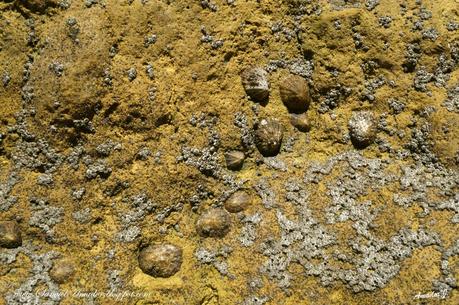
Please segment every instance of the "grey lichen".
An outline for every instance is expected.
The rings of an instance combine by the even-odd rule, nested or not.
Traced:
[[[134,241],[140,234],[141,230],[138,226],[132,225],[133,226],[128,226],[127,228],[120,231],[116,233],[115,240],[119,242],[129,243]]]
[[[54,232],[53,228],[56,224],[60,223],[63,219],[64,213],[64,209],[61,207],[51,206],[46,199],[32,198],[30,201],[31,205],[30,207],[33,212],[29,220],[29,225],[37,227],[44,231],[48,238],[52,238],[54,236]]]
[[[8,292],[5,298],[6,303],[10,305],[37,304],[44,304],[55,305],[59,304],[62,299],[62,295],[58,285],[51,280],[48,273],[52,266],[52,261],[60,255],[56,252],[52,251],[48,252],[40,253],[38,248],[29,244],[22,247],[14,254],[14,261],[17,254],[21,253],[29,257],[33,265],[30,270],[30,274],[20,285],[16,290]],[[40,287],[42,291],[46,288],[46,294],[38,293],[38,287]]]
[[[145,161],[149,158],[148,157],[152,155],[152,151],[148,148],[146,147],[142,147],[137,153],[136,157],[141,160],[144,161]]]
[[[257,238],[257,227],[262,220],[262,217],[260,213],[256,213],[256,214],[245,216],[244,217],[241,221],[242,222],[244,226],[243,225],[239,239],[240,243],[245,247],[248,247],[253,245]]]
[[[448,111],[453,112],[459,113],[459,83],[449,89],[447,95],[447,97],[443,103],[442,106],[444,106]]]
[[[250,128],[248,120],[247,115],[241,112],[237,112],[234,117],[234,125],[240,129],[241,137],[241,142],[243,146],[247,149],[250,149],[254,147],[254,137],[253,133],[252,128]]]
[[[263,205],[267,208],[272,208],[277,205],[276,195],[275,191],[271,188],[270,184],[267,179],[261,178],[263,179],[258,180],[254,186],[255,189],[262,200]]]
[[[206,147],[200,149],[192,147],[184,146],[182,148],[181,155],[177,159],[178,162],[183,162],[196,168],[204,175],[213,177],[220,178],[222,173],[222,167],[219,161],[219,157],[218,153],[220,146],[220,136],[214,129],[210,129],[209,133],[208,144]]]
[[[401,173],[391,168],[389,160],[375,159],[367,159],[357,152],[346,152],[330,158],[327,162],[320,164],[311,163],[305,173],[303,182],[292,178],[286,181],[279,199],[275,197],[270,185],[263,179],[254,185],[263,201],[276,210],[277,221],[281,232],[280,238],[267,238],[261,242],[261,249],[267,258],[260,270],[270,278],[276,281],[281,288],[288,289],[294,276],[289,271],[289,265],[295,262],[304,267],[305,274],[318,277],[321,283],[326,286],[340,281],[355,292],[364,291],[372,291],[383,287],[400,272],[402,261],[411,255],[414,249],[434,245],[441,246],[441,241],[438,234],[422,227],[414,231],[403,228],[384,241],[374,235],[374,220],[380,215],[382,207],[375,201],[364,199],[370,192],[377,193],[397,182],[401,187],[394,197],[394,205],[403,202],[402,207],[407,207],[412,204],[418,204],[427,209],[452,210],[456,213],[451,221],[457,222],[458,200],[453,195],[459,180],[457,174],[438,165],[418,163],[409,167],[400,165]],[[313,213],[309,206],[312,199],[309,193],[319,182],[327,187],[326,197],[328,201],[325,213],[327,228],[313,216]],[[355,236],[349,239],[348,244],[344,245],[339,242],[338,233],[334,232],[333,225],[342,222],[350,222],[355,232]],[[256,225],[247,217],[247,223],[243,229],[245,235],[242,241],[244,246],[254,247],[249,234]],[[455,287],[448,270],[445,277],[438,280],[438,287]],[[290,203],[295,211],[295,219],[286,216],[282,208],[286,203]],[[438,202],[427,201],[423,203],[418,201],[428,197],[426,193],[435,194],[445,200]],[[352,252],[341,251],[343,246],[353,248]],[[405,197],[407,192],[421,195],[413,197]],[[353,267],[339,268],[345,262]],[[275,205],[271,202],[279,202],[283,205]],[[255,217],[255,224],[260,221]],[[331,259],[334,263],[329,265]]]
[[[131,82],[137,77],[137,73],[136,68],[132,67],[127,70],[127,76],[130,82],[131,80]]]
[[[287,171],[288,168],[284,161],[282,160],[278,157],[264,157],[263,160],[264,164],[268,166],[270,168],[284,172]]]
[[[83,209],[72,213],[72,217],[77,221],[82,224],[87,223],[92,219],[91,209],[88,207],[87,207]]]
[[[38,177],[37,182],[39,185],[51,187],[54,182],[53,177],[51,174],[43,174],[39,176]]]
[[[380,0],[367,0],[365,3],[365,5],[367,9],[367,10],[372,11],[375,7],[379,5]]]
[[[98,160],[94,163],[89,165],[85,173],[85,176],[89,181],[98,177],[105,179],[106,178],[111,174],[112,170],[107,164],[105,160]]]
[[[157,40],[157,36],[155,34],[151,34],[151,35],[145,37],[144,42],[144,47],[147,48],[151,45],[155,44]]]
[[[122,146],[120,143],[112,141],[113,140],[109,140],[103,143],[102,143],[96,147],[96,152],[101,156],[105,157],[109,156],[112,152],[113,151],[117,151],[121,150]]]
[[[72,190],[71,195],[74,200],[79,201],[82,199],[86,192],[86,190],[83,186],[82,188]]]
[[[49,69],[55,73],[55,75],[59,77],[63,75],[64,71],[64,65],[56,61],[54,62],[53,62],[49,65]]]
[[[78,38],[77,38],[80,32],[80,27],[77,22],[77,20],[73,17],[66,19],[67,31],[68,35],[73,41],[77,43],[79,42]]]
[[[235,278],[228,270],[228,264],[225,259],[231,254],[233,250],[231,247],[225,245],[216,250],[211,250],[204,248],[200,248],[196,249],[194,255],[199,263],[204,264],[212,265],[221,275],[230,277],[231,278]]]

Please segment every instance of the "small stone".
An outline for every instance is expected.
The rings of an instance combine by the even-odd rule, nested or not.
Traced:
[[[225,158],[227,166],[228,169],[233,170],[239,170],[242,168],[245,157],[244,153],[240,151],[229,151],[225,153]]]
[[[224,205],[226,210],[229,212],[233,213],[237,213],[242,211],[246,209],[248,205],[252,204],[252,199],[250,195],[245,191],[237,191],[231,195],[226,201]]]
[[[290,112],[296,113],[300,113],[304,112],[308,109],[311,99],[309,91],[309,87],[307,81],[303,77],[296,75],[292,74],[286,78],[282,81],[279,88],[280,92],[281,99],[284,104]]]
[[[269,88],[268,73],[263,68],[257,67],[252,67],[243,71],[241,75],[242,83],[245,90],[248,96],[254,101],[260,103],[267,103],[269,96]]]
[[[224,210],[220,208],[211,208],[202,214],[198,220],[196,225],[198,234],[204,237],[223,237],[229,232],[230,226],[230,218],[228,213]]]
[[[291,114],[290,117],[290,121],[292,125],[302,132],[306,132],[310,130],[311,126],[310,122],[306,113],[301,113],[303,114]]]
[[[16,221],[1,221],[0,224],[0,247],[9,248],[16,248],[22,245],[22,239],[20,230],[19,226]]]
[[[9,84],[11,80],[11,76],[9,74],[5,72],[3,75],[2,80],[3,86],[5,87]]]
[[[167,278],[173,275],[179,271],[182,263],[182,249],[172,244],[160,244],[156,245],[151,245],[141,250],[138,257],[139,266],[143,272],[151,276],[156,277]]]
[[[266,157],[278,155],[283,137],[283,127],[278,121],[271,119],[262,119],[256,129],[255,135],[256,137],[256,145],[261,154]]]
[[[75,268],[73,264],[70,260],[63,258],[65,259],[60,259],[56,261],[55,261],[53,266],[49,272],[49,274],[52,280],[57,283],[61,284],[69,281],[75,273]]]
[[[348,126],[352,143],[357,148],[363,148],[373,143],[376,137],[377,128],[375,119],[372,113],[368,111],[357,111],[359,112],[354,112],[349,122]]]
[[[157,36],[153,34],[154,35],[152,35],[145,37],[144,42],[144,47],[146,48],[153,44],[155,44],[157,40]]]
[[[146,72],[147,74],[150,79],[154,79],[155,74],[154,71],[153,66],[151,64],[147,64],[146,68]]]
[[[137,77],[137,72],[135,68],[133,67],[129,69],[128,68],[127,74],[129,81],[133,82],[132,81]]]
[[[67,28],[67,33],[70,38],[76,42],[78,42],[78,40],[77,38],[80,32],[80,28],[75,18],[71,17],[72,18],[68,18],[66,22]]]

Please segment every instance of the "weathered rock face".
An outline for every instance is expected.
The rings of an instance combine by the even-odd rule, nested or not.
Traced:
[[[163,304],[412,304],[425,295],[444,296],[444,304],[455,303],[457,295],[459,143],[459,26],[457,0],[361,0],[211,1],[109,0],[0,0],[0,257],[0,304],[59,304],[81,304],[83,298],[65,293],[70,291],[103,292],[108,296],[87,301],[108,304],[158,303]],[[117,298],[109,292],[143,292],[130,298]],[[287,76],[293,77],[286,91],[281,89]],[[61,263],[62,258],[70,259],[71,265]],[[268,118],[277,124],[261,123]],[[3,224],[13,219],[17,225]]]

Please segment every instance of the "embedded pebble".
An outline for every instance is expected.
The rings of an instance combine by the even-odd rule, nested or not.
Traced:
[[[231,170],[238,170],[242,168],[245,157],[244,153],[240,151],[236,151],[232,150],[234,151],[229,151],[225,153],[225,157],[227,168]]]
[[[306,132],[310,130],[311,126],[310,121],[307,114],[306,113],[298,114],[294,114],[294,113],[290,115],[290,123],[300,131],[302,132]]]
[[[348,124],[351,140],[355,147],[359,148],[363,148],[369,145],[375,141],[376,135],[377,130],[376,121],[373,114],[368,111],[359,111],[353,113],[351,118]]]
[[[72,278],[75,273],[75,268],[73,264],[70,260],[63,258],[65,259],[61,259],[54,262],[53,266],[49,272],[49,274],[52,280],[57,283],[61,284],[67,282]]]
[[[252,199],[250,195],[245,191],[237,191],[231,195],[225,202],[224,206],[227,211],[233,213],[237,213],[246,209],[248,205],[252,204]]]
[[[284,79],[280,84],[279,88],[281,99],[284,104],[290,112],[296,113],[300,113],[304,112],[308,109],[311,99],[309,91],[308,83],[303,77],[296,75],[292,74]]]
[[[196,227],[198,234],[203,237],[224,237],[228,233],[230,229],[230,225],[231,221],[228,213],[224,210],[220,208],[211,208],[203,213],[197,222]]]
[[[243,86],[247,94],[253,101],[261,103],[267,102],[269,95],[269,89],[268,72],[262,68],[258,67],[252,67],[244,70],[241,76]]]
[[[143,272],[151,276],[156,277],[167,278],[175,274],[180,270],[182,262],[182,249],[176,245],[165,243],[166,244],[151,245],[141,250],[138,257],[139,266]]]
[[[256,145],[261,154],[266,157],[270,156],[274,156],[278,154],[280,149],[283,137],[283,126],[277,121],[273,119],[262,119],[258,125],[255,132],[256,140]]]
[[[22,245],[22,239],[20,230],[19,226],[16,221],[1,221],[0,224],[0,247],[9,248],[16,248]]]

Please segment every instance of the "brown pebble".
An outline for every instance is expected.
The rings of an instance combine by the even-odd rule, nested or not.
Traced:
[[[60,284],[64,283],[69,281],[75,273],[75,269],[73,264],[70,260],[63,258],[65,259],[60,259],[55,261],[49,273],[50,276],[53,281]]]
[[[308,109],[311,99],[309,91],[309,87],[307,81],[303,77],[296,75],[292,74],[284,79],[280,84],[280,93],[281,99],[284,104],[290,112],[296,113],[300,113],[304,112]]]
[[[259,67],[251,67],[245,70],[244,70],[241,76],[242,83],[245,90],[248,96],[254,101],[262,104],[267,102],[269,97],[269,87],[268,74],[263,68]]]
[[[229,151],[225,153],[225,158],[227,166],[228,169],[233,170],[238,170],[242,168],[245,157],[244,153],[240,151]]]
[[[369,145],[373,143],[376,137],[377,131],[377,126],[375,118],[372,112],[368,111],[355,111],[352,115],[349,121],[348,126],[352,143],[357,148],[364,148]]]
[[[233,213],[237,213],[242,211],[246,209],[248,205],[250,205],[252,201],[252,199],[250,195],[245,191],[237,191],[231,195],[226,201],[224,205],[226,210],[229,212]]]
[[[228,213],[224,209],[218,208],[211,208],[203,213],[197,222],[196,226],[198,234],[204,237],[223,237],[229,232],[230,226],[230,218]]]
[[[21,235],[20,228],[16,221],[1,221],[0,224],[0,247],[9,248],[16,248],[22,245],[22,239]]]
[[[141,250],[138,257],[139,266],[144,273],[154,277],[158,277],[165,278],[172,276],[180,270],[182,262],[182,249],[176,245],[165,243],[166,244],[151,245]]]
[[[255,132],[256,139],[256,145],[261,154],[266,157],[278,155],[280,149],[283,137],[283,127],[278,121],[271,119],[263,119],[259,123]]]
[[[306,113],[301,113],[303,114],[291,114],[290,116],[290,120],[291,124],[299,130],[299,131],[306,132],[310,130],[311,126],[310,122]]]

